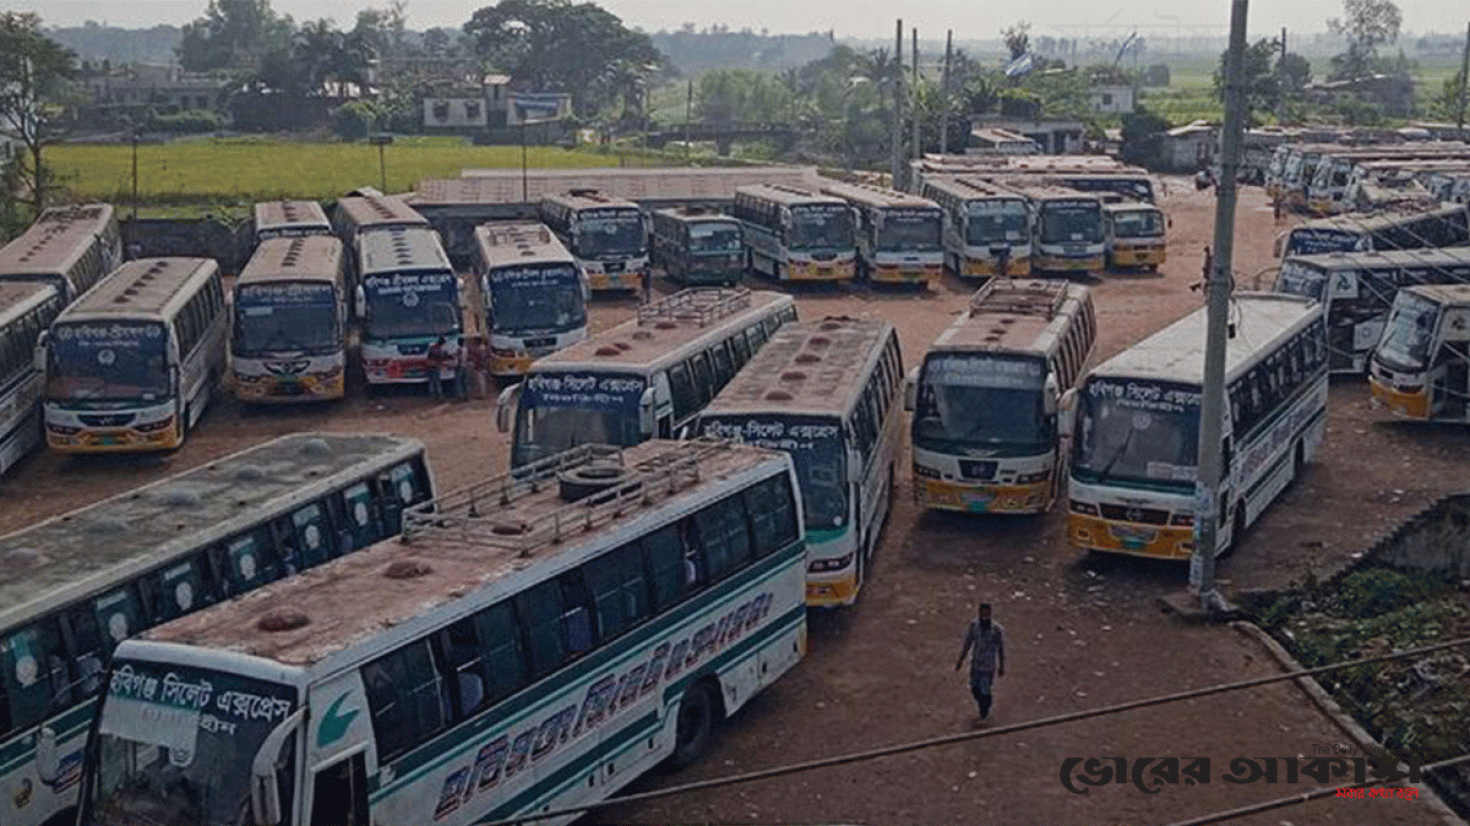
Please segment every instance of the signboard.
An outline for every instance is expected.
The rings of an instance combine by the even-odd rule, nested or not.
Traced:
[[[533,373],[523,381],[523,404],[532,408],[547,407],[580,409],[622,414],[636,421],[645,384],[641,378],[635,376],[588,372],[567,372],[563,373]]]
[[[511,125],[561,119],[571,115],[571,95],[564,93],[542,93],[512,92],[507,95],[507,123]]]

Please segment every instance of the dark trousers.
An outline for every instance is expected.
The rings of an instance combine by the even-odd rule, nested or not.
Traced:
[[[978,710],[982,719],[988,717],[992,705],[993,697],[991,690],[993,675],[989,674],[971,674],[970,686],[972,694],[977,704]]]

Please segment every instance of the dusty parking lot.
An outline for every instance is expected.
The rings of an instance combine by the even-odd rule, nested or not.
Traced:
[[[1183,587],[1187,571],[1179,565],[1083,556],[1065,544],[1061,508],[1043,517],[1002,519],[919,512],[911,503],[907,475],[900,472],[896,507],[859,606],[812,615],[808,658],[725,725],[707,757],[679,776],[650,778],[635,785],[643,790],[966,730],[974,712],[963,677],[951,671],[965,623],[979,599],[991,601],[1008,635],[1008,673],[997,685],[996,726],[1275,672],[1264,652],[1228,628],[1186,626],[1157,609],[1156,597]],[[1350,742],[1294,688],[1280,685],[967,743],[910,755],[611,809],[591,818],[605,823],[1159,824],[1302,791],[1309,785],[1228,784],[1221,780],[1231,757],[1314,755],[1320,747]],[[1327,442],[1303,480],[1269,510],[1218,572],[1224,591],[1280,585],[1343,563],[1394,524],[1444,493],[1464,488],[1467,432],[1449,428],[1414,428],[1386,422],[1369,407],[1363,383],[1343,380],[1333,385]],[[162,460],[77,460],[36,453],[0,483],[0,529],[13,529],[279,434],[310,429],[380,431],[415,436],[427,442],[441,489],[504,469],[508,439],[494,430],[493,401],[437,405],[422,396],[396,393],[368,399],[360,390],[343,403],[300,410],[245,410],[227,400],[216,403],[183,450]],[[1100,334],[1093,361],[1107,357],[1200,304],[1201,250],[1210,240],[1214,199],[1176,179],[1164,204],[1172,219],[1170,259],[1158,274],[1109,275],[1096,281]],[[801,293],[801,316],[885,316],[898,326],[908,367],[963,306],[972,286],[951,279],[924,293],[847,290]],[[1212,783],[1145,794],[1129,786],[1106,786],[1081,797],[1064,790],[1057,773],[1066,757],[1208,756],[1215,767]],[[1328,799],[1234,822],[1253,825],[1430,824],[1432,812],[1421,801]],[[1242,190],[1235,269],[1242,288],[1268,267],[1276,225],[1259,188]],[[593,310],[595,329],[632,316],[632,301],[603,300]]]

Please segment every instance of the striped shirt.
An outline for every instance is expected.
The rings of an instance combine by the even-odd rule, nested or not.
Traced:
[[[982,674],[992,674],[1004,667],[1004,653],[1003,630],[999,623],[991,620],[989,630],[982,630],[979,619],[977,619],[970,622],[959,659],[963,661],[966,655],[973,651],[970,670],[971,675]]]

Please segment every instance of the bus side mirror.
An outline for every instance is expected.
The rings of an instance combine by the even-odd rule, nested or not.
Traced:
[[[360,319],[366,319],[367,315],[367,307],[365,293],[362,287],[358,286],[355,290],[355,295],[354,308],[356,316]]]
[[[656,432],[655,403],[655,391],[654,387],[648,387],[642,392],[639,403],[639,413],[640,431],[645,439],[652,438]]]
[[[863,480],[863,468],[864,464],[862,455],[857,449],[848,449],[846,456],[847,481],[852,484],[860,484]]]
[[[916,407],[917,386],[919,367],[917,366],[910,370],[905,378],[904,385],[904,409],[907,411],[913,411]]]
[[[256,826],[277,826],[283,821],[283,816],[277,772],[277,765],[281,750],[288,736],[292,734],[304,717],[305,711],[304,707],[292,713],[267,735],[254,759],[251,772],[250,803]]]
[[[1284,245],[1284,236],[1278,236],[1273,245],[1273,257],[1279,259],[1282,257]]]
[[[43,374],[46,372],[48,359],[49,331],[43,330],[39,335],[33,353],[33,367],[36,372]]]
[[[1070,389],[1061,395],[1057,408],[1059,433],[1061,439],[1071,439],[1075,427],[1076,403],[1076,389]]]
[[[510,429],[512,412],[518,403],[522,385],[518,383],[506,388],[497,397],[496,422],[498,432],[507,433]]]
[[[54,786],[60,774],[60,756],[57,751],[57,736],[55,730],[48,726],[42,726],[38,731],[36,736],[35,757],[36,769],[38,777],[49,786]]]
[[[1054,415],[1058,412],[1059,404],[1059,389],[1056,378],[1054,374],[1048,374],[1045,380],[1043,395],[1043,413],[1048,416]]]

